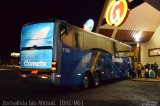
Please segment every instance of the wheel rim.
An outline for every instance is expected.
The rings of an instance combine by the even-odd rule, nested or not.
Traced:
[[[130,75],[130,74],[129,71],[127,76],[129,79]]]
[[[88,88],[89,82],[88,76],[87,78],[85,75],[83,82],[83,84],[84,88]]]
[[[97,85],[98,87],[100,80],[98,76],[95,76],[94,82],[96,87]]]

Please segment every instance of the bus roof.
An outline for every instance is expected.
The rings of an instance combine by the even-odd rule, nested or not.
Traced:
[[[120,42],[119,41],[109,37],[105,36],[104,35],[93,32],[87,31],[79,27],[77,27],[68,23],[67,24],[81,30],[86,32],[87,33],[91,33],[92,35],[102,37],[108,39],[112,41],[120,44],[128,47],[132,49],[133,49],[131,46],[124,43]]]
[[[68,23],[64,20],[57,19],[53,18],[54,19],[48,19],[36,21],[28,23],[23,26],[25,26],[36,23],[43,22],[50,22],[55,21],[53,22],[58,21],[62,22],[66,23],[66,24],[76,28],[77,29],[81,30],[87,33],[91,33],[92,35],[102,37],[108,39],[112,41],[120,44],[128,47],[132,49],[132,47],[124,43],[120,42],[119,41],[109,37],[105,36],[104,35],[93,32],[90,32],[83,29],[79,27],[72,25]]]

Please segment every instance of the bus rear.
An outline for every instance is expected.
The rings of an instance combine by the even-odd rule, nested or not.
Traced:
[[[45,81],[55,82],[55,75],[57,68],[57,63],[55,59],[55,54],[56,46],[54,46],[54,38],[55,36],[54,31],[55,23],[53,22],[40,22],[42,23],[37,23],[25,25],[22,29],[21,35],[20,50],[20,55],[21,53],[20,60],[20,68],[21,66],[20,74],[22,79],[32,80],[35,79],[38,81],[39,81],[38,79]]]

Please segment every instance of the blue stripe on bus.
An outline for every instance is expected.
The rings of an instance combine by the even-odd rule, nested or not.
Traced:
[[[78,85],[82,83],[83,76],[85,72],[87,69],[91,69],[92,66],[97,54],[100,51],[83,50],[76,48],[72,48],[68,46],[63,44],[62,47],[62,53],[61,68],[60,75],[61,73],[60,85]],[[114,58],[118,59],[122,59],[123,60],[122,64],[121,62],[114,62],[112,61],[113,57],[112,55],[108,53],[104,52],[101,52],[101,55],[98,56],[98,59],[94,67],[94,71],[97,69],[99,69],[104,72],[104,75],[102,76],[102,80],[114,79],[115,78],[122,78],[127,77],[130,66],[128,57],[114,57]],[[69,50],[66,53],[65,49]]]
[[[69,47],[65,45],[64,44],[62,48],[69,49],[70,51],[71,52],[67,53],[66,52],[62,50],[62,54],[61,67],[61,79],[60,83],[64,85],[68,85],[69,84],[71,85],[80,84],[83,77],[82,76],[84,72],[84,70],[88,67],[90,67],[91,62],[91,58],[92,54],[91,51],[82,50],[78,49],[74,49]],[[77,74],[81,74],[82,75],[77,75]]]

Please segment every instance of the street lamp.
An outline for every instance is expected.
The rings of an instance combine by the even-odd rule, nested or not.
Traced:
[[[9,55],[12,57],[12,63],[13,61],[12,65],[13,63],[13,67],[17,67],[17,66],[14,65],[17,63],[18,63],[20,55],[20,53],[13,52]],[[18,67],[19,68],[19,65]]]
[[[140,60],[141,56],[140,58],[140,51],[141,53],[140,48],[140,44],[139,44],[142,33],[143,32],[139,32],[135,34],[134,37],[134,38],[137,43],[137,47],[138,51],[137,50],[138,54],[137,52],[138,56],[137,54],[138,58],[138,63],[139,63],[141,59]]]
[[[138,42],[140,41],[141,36],[142,32],[139,32],[135,34],[134,37],[135,41]]]
[[[20,57],[20,53],[17,53],[13,52],[13,54],[12,52],[10,56],[13,57]]]

